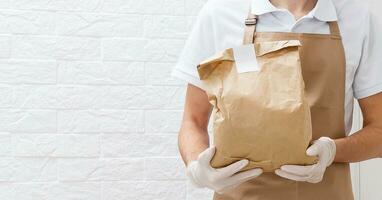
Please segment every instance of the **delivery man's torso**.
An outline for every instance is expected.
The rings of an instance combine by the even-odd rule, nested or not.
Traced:
[[[347,134],[350,132],[352,119],[353,98],[362,96],[364,91],[373,86],[373,85],[352,84],[357,78],[362,80],[366,76],[371,79],[373,78],[373,70],[366,74],[361,74],[357,77],[357,69],[362,61],[362,55],[365,38],[368,37],[368,31],[369,27],[366,20],[369,16],[368,8],[366,4],[361,1],[353,0],[318,0],[317,4],[313,10],[307,15],[296,21],[293,15],[286,10],[276,8],[267,0],[209,0],[199,14],[199,18],[196,23],[201,23],[197,29],[203,34],[203,38],[191,38],[186,45],[186,49],[181,56],[179,65],[184,65],[190,63],[182,63],[183,57],[190,56],[197,63],[219,51],[236,46],[241,45],[243,40],[245,25],[243,21],[246,19],[248,12],[248,6],[252,5],[253,12],[258,15],[259,20],[256,26],[256,32],[288,32],[330,34],[328,21],[338,21],[345,53],[346,63],[345,108],[345,129]],[[188,69],[176,67],[175,70],[178,73],[189,74],[195,77],[198,77],[196,70],[188,71]],[[203,53],[198,55],[188,55],[188,50],[193,48],[193,40],[195,44],[194,49],[202,48]],[[201,42],[205,43],[206,48],[199,47],[196,42]]]
[[[376,54],[377,50],[373,43],[380,40],[370,28],[370,17],[367,4],[357,0],[318,0],[314,9],[305,16],[296,21],[293,15],[288,10],[275,8],[268,0],[209,0],[201,10],[183,51],[173,72],[175,76],[203,89],[203,85],[198,76],[196,66],[205,59],[222,50],[242,45],[245,27],[244,21],[247,17],[249,4],[251,5],[252,13],[258,16],[256,27],[257,36],[255,42],[273,40],[300,40],[303,44],[300,53],[305,84],[308,86],[306,91],[310,100],[312,114],[313,136],[327,136],[333,138],[345,137],[350,131],[352,118],[353,99],[366,97],[381,89],[382,85],[378,79],[378,75],[381,71]],[[225,195],[219,195],[215,194],[214,199],[218,200],[255,199],[341,199],[352,200],[351,184],[348,164],[335,163],[327,170],[325,179],[319,184],[298,183],[277,177],[271,173],[263,175],[240,186],[237,190]],[[330,101],[327,94],[338,97],[338,101]],[[328,126],[327,120],[331,116],[335,125]],[[306,33],[301,38],[298,34],[293,33]],[[330,91],[336,91],[337,95]],[[316,72],[321,70],[321,74]]]

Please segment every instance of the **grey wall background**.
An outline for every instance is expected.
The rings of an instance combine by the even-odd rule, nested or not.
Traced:
[[[7,200],[197,200],[210,199],[212,192],[205,190],[195,190],[186,182],[183,165],[178,154],[176,145],[184,98],[184,83],[170,78],[170,73],[198,12],[205,0],[0,0],[0,200]],[[353,165],[354,189],[360,200],[382,200],[380,160]],[[369,0],[376,14],[380,9],[382,4],[377,0]],[[355,122],[359,124],[360,118],[356,115]]]

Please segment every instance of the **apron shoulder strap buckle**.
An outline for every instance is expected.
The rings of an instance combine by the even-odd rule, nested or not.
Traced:
[[[257,21],[257,18],[255,17],[253,18],[247,18],[245,21],[245,25],[249,26],[254,25],[256,25]]]

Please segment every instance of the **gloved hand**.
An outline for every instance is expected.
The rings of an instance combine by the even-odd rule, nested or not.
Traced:
[[[335,141],[327,137],[322,137],[317,140],[313,142],[313,144],[306,151],[307,155],[312,156],[318,156],[318,161],[316,164],[307,166],[295,165],[287,165],[281,166],[281,168],[276,170],[275,173],[280,176],[285,178],[297,181],[304,181],[312,183],[317,183],[321,181],[325,172],[327,167],[331,165],[335,157],[336,151],[336,146]]]
[[[229,190],[234,188],[240,184],[246,181],[256,177],[263,173],[263,169],[253,169],[242,172],[235,174],[247,165],[249,161],[245,159],[236,162],[226,167],[222,168],[215,168],[211,167],[210,162],[212,158],[215,153],[215,147],[211,147],[202,152],[198,157],[198,159],[189,163],[187,167],[187,175],[193,185],[200,188],[206,187],[215,191],[216,192],[221,194]]]

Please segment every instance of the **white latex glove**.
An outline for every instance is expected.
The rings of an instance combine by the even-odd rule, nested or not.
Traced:
[[[307,166],[295,165],[288,165],[280,166],[282,167],[274,172],[281,177],[297,181],[304,181],[312,183],[317,183],[322,181],[325,172],[327,167],[331,165],[334,159],[336,152],[336,146],[335,142],[331,139],[327,137],[322,137],[317,140],[313,142],[313,144],[306,151],[307,155],[312,156],[318,156],[318,161],[316,164]]]
[[[210,162],[212,158],[215,153],[215,147],[210,147],[204,151],[199,155],[197,160],[190,162],[187,167],[187,175],[192,184],[197,187],[201,188],[206,187],[213,190],[218,193],[222,194],[228,190],[232,189],[244,182],[260,175],[264,171],[261,169],[253,169],[235,174],[237,172],[243,168],[250,162],[246,159],[238,161],[226,167],[222,168],[215,168],[211,167]]]

